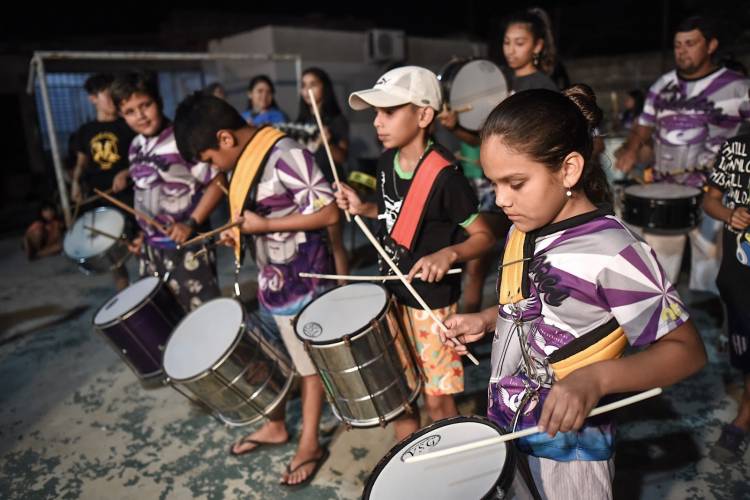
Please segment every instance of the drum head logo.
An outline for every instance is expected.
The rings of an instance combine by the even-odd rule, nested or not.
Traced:
[[[313,338],[319,337],[322,333],[322,329],[321,325],[315,322],[308,322],[303,327],[303,334],[308,337]]]
[[[436,434],[427,437],[419,441],[410,447],[402,454],[400,458],[403,463],[407,458],[409,458],[420,455],[425,452],[436,446],[440,442],[441,438],[440,434]]]

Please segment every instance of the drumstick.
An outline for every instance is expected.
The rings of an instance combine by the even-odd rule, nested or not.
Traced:
[[[301,272],[298,273],[298,277],[337,280],[360,281],[385,281],[398,280],[399,276],[388,276],[376,275],[378,276],[350,275],[320,274]],[[452,275],[461,273],[463,271],[459,268],[454,268],[449,270],[446,274]],[[421,279],[421,274],[417,274],[415,277]]]
[[[223,231],[240,225],[241,225],[245,219],[241,218],[233,222],[227,223],[222,226],[207,232],[201,233],[193,238],[181,244],[177,245],[178,249],[185,247],[204,240],[219,233]]]
[[[82,205],[85,205],[101,197],[98,193],[94,195],[90,196],[79,203]],[[109,189],[103,192],[106,194],[113,194],[113,189]]]
[[[84,225],[84,228],[96,234],[109,238],[113,240],[120,240],[121,238],[113,235],[107,232],[105,232],[94,227]]]
[[[452,109],[453,112],[458,114],[466,112],[473,110],[473,106],[471,105],[466,105],[466,106],[459,108]]]
[[[82,204],[80,201],[76,201],[76,203],[73,214],[71,220],[75,221],[77,218],[80,208]]]
[[[327,139],[325,135],[322,120],[318,110],[316,101],[312,89],[308,89],[308,93],[316,120],[329,162],[337,187],[337,189],[341,189],[340,182],[337,171]],[[351,222],[351,218],[348,211],[344,211],[347,222]]]
[[[230,195],[229,194],[229,192],[227,188],[217,179],[215,182],[224,194],[226,196]]]
[[[152,218],[146,214],[136,209],[131,207],[111,196],[95,188],[94,191],[109,202],[131,214],[146,221],[148,224],[153,226],[165,235],[169,235],[167,229]]]
[[[402,283],[417,301],[434,322],[447,334],[448,329],[429,307],[396,265],[375,238],[360,217],[357,215],[353,218],[362,231],[391,269],[395,273]],[[478,360],[468,351],[466,355],[475,365],[479,364]]]
[[[481,440],[417,456],[408,457],[403,460],[407,463],[415,463],[460,453],[498,444],[523,437],[542,432],[538,425],[531,428],[500,436]],[[599,415],[626,406],[633,404],[658,395],[662,393],[662,388],[658,387],[596,408],[591,411],[587,418]]]

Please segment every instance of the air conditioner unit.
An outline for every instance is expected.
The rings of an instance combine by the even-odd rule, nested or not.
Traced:
[[[391,62],[400,61],[405,58],[405,35],[403,31],[393,30],[381,30],[375,29],[367,32],[366,37],[365,58],[367,62]]]

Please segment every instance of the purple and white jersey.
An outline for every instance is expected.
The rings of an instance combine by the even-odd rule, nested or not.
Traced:
[[[134,182],[135,208],[148,214],[163,225],[187,221],[201,198],[205,187],[219,172],[207,163],[190,163],[183,159],[178,151],[172,126],[168,126],[158,135],[151,137],[139,135],[132,141],[129,151],[129,173]],[[149,245],[161,248],[175,248],[175,242],[139,218],[138,222],[146,237],[146,241]]]
[[[255,247],[255,259],[259,269],[259,301],[274,315],[294,315],[330,284],[318,279],[301,278],[297,275],[301,272],[318,273],[330,273],[332,269],[332,260],[324,230],[268,233],[253,236]],[[269,218],[277,218],[295,214],[312,214],[331,203],[334,199],[331,187],[316,164],[312,154],[291,138],[282,138],[271,150],[257,185],[257,193],[253,210],[260,215]]]
[[[640,347],[652,343],[685,322],[688,315],[674,287],[668,280],[651,248],[628,230],[620,220],[601,209],[544,227],[527,236],[535,241],[528,268],[529,298],[500,307],[493,343],[487,417],[509,430],[513,427],[515,414],[520,411],[515,430],[537,426],[543,403],[555,379],[547,357],[573,340],[602,329],[613,331],[619,323],[631,345]],[[589,420],[578,432],[558,433],[553,439],[544,433],[516,441],[521,450],[532,455],[561,461],[580,460],[607,460],[613,452],[613,429],[608,418],[604,416]]]
[[[742,121],[750,120],[750,103],[748,99],[750,80],[740,74],[724,68],[719,68],[705,77],[694,80],[682,79],[674,70],[660,77],[650,88],[639,121],[640,125],[657,128],[654,135],[655,147],[655,179],[700,187],[705,183],[705,172],[685,172],[692,170],[706,170],[710,168],[722,143],[736,134]]]

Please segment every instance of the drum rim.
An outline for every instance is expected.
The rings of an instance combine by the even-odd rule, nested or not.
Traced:
[[[113,242],[112,245],[105,250],[94,255],[87,257],[73,258],[65,250],[65,242],[71,234],[76,222],[88,213],[93,212],[113,211],[121,216],[123,220],[123,228],[121,236],[125,235],[127,227],[127,219],[121,211],[113,207],[105,206],[99,206],[83,213],[71,226],[66,232],[63,241],[63,253],[66,257],[75,262],[78,263],[82,260],[87,260],[92,259],[104,254],[119,243],[121,242],[117,241]]]
[[[702,197],[704,193],[700,188],[678,184],[679,187],[694,189],[696,192],[690,195],[675,197],[649,196],[644,196],[627,191],[631,188],[636,187],[652,186],[657,184],[674,185],[673,183],[658,183],[640,184],[636,183],[625,187],[622,194],[627,198],[636,198],[640,200],[654,200],[671,202],[672,201],[687,201]]]
[[[113,298],[120,294],[124,289],[111,296],[101,305],[97,309],[92,318],[92,324],[94,328],[104,329],[112,326],[115,324],[128,319],[134,314],[144,307],[146,303],[150,301],[166,283],[169,277],[169,272],[164,277],[154,276],[151,275],[142,277],[130,286],[132,286],[141,281],[146,279],[153,278],[157,279],[158,285],[145,297],[138,302],[133,309],[127,311],[125,315],[120,315],[106,323],[99,324],[95,323],[95,320],[102,308]],[[172,293],[170,289],[167,293]]]
[[[350,284],[334,287],[317,296],[302,308],[294,318],[292,324],[295,336],[303,343],[308,342],[315,348],[325,346],[330,347],[338,344],[342,344],[346,343],[343,337],[347,337],[349,341],[353,340],[362,334],[367,333],[372,327],[369,322],[357,330],[340,338],[326,341],[315,341],[309,338],[302,338],[298,333],[297,327],[299,318],[302,316],[303,312],[315,302],[324,296],[340,288],[351,286],[365,285],[376,286],[382,289],[385,293],[385,302],[382,308],[379,312],[373,319],[379,319],[387,312],[390,302],[391,297],[390,293],[386,287],[378,283],[350,283]]]
[[[161,365],[166,378],[169,383],[173,382],[185,384],[197,381],[207,376],[216,367],[224,363],[229,356],[234,350],[247,330],[246,323],[247,317],[243,304],[236,299],[231,297],[217,297],[202,304],[199,308],[210,303],[218,301],[232,301],[239,305],[242,316],[241,322],[234,339],[222,354],[207,368],[187,378],[179,378],[173,377],[167,372],[165,364],[166,353],[169,345],[174,335],[185,320],[194,312],[198,310],[197,308],[189,312],[179,321],[170,334],[164,346]]]
[[[381,458],[373,469],[368,478],[361,499],[366,500],[370,498],[370,494],[377,478],[391,459],[404,449],[408,443],[440,428],[454,423],[467,422],[474,422],[488,425],[496,430],[500,434],[508,434],[503,428],[486,418],[475,415],[464,416],[464,414],[440,420],[404,438],[396,444]],[[510,486],[513,476],[510,471],[515,469],[516,463],[516,456],[514,446],[510,443],[505,441],[506,447],[506,454],[507,458],[496,481],[488,492],[483,495],[482,499],[488,499],[496,487],[501,485],[506,488]]]

